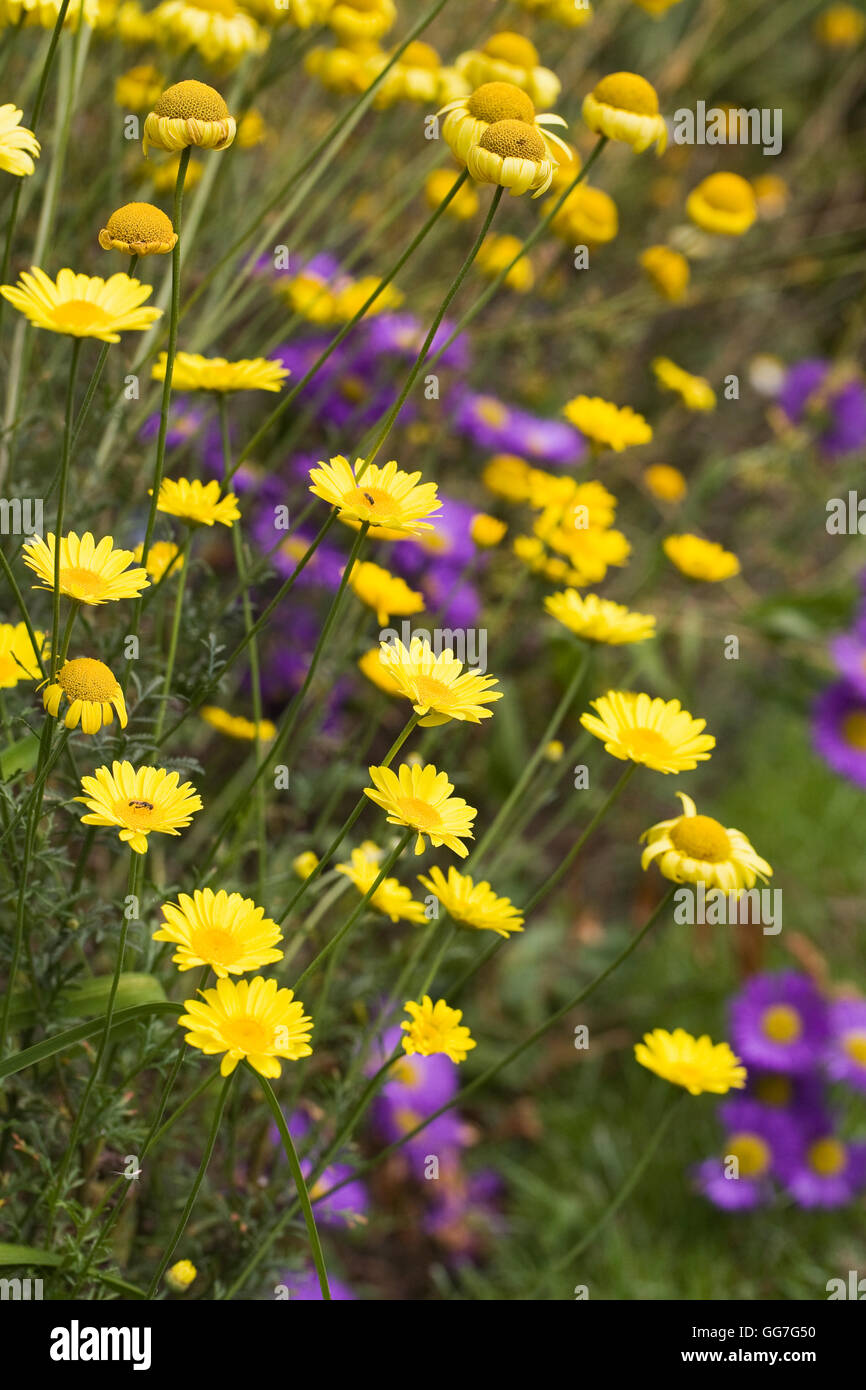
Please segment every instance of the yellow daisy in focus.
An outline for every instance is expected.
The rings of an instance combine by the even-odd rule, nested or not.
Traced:
[[[247,1060],[254,1070],[269,1079],[281,1076],[280,1059],[296,1061],[312,1054],[309,1044],[313,1023],[291,989],[279,988],[276,980],[257,976],[250,980],[234,981],[229,978],[219,980],[215,988],[201,991],[202,999],[190,999],[183,1001],[187,1012],[178,1019],[179,1026],[189,1028],[184,1041],[208,1055],[223,1054],[220,1071],[224,1077],[232,1073],[240,1060]]]
[[[172,250],[178,238],[167,215],[152,204],[141,202],[134,202],[125,205],[115,211],[108,220],[106,227],[100,230],[98,237],[99,245],[105,250],[112,249],[140,257],[152,254],[167,254]]]
[[[651,365],[658,383],[665,389],[676,392],[689,410],[706,412],[714,410],[716,406],[716,395],[706,378],[691,374],[666,357],[654,358]]]
[[[658,155],[667,147],[667,132],[664,119],[659,112],[658,96],[653,86],[638,74],[620,71],[607,76],[598,82],[592,92],[585,97],[582,109],[583,120],[591,130],[610,139],[627,143],[639,154],[655,142]]]
[[[232,144],[236,133],[236,121],[229,113],[224,99],[213,87],[195,80],[186,80],[173,85],[166,89],[155,103],[145,122],[143,141],[143,151],[146,158],[149,147],[161,148],[173,152],[178,152],[190,146],[218,150],[223,150]]]
[[[30,272],[21,272],[17,286],[0,285],[0,293],[36,327],[80,338],[93,338],[109,343],[119,342],[122,331],[145,331],[160,317],[163,311],[154,307],[142,307],[153,288],[120,271],[107,279],[78,274],[69,269],[61,269],[55,282],[40,268],[32,266]]]
[[[114,100],[117,105],[131,112],[149,111],[164,90],[164,78],[157,68],[151,64],[142,64],[133,67],[116,79],[114,90]]]
[[[750,229],[757,217],[757,203],[753,187],[737,173],[719,172],[706,177],[689,195],[686,202],[686,211],[691,220],[705,231],[719,235],[735,236],[742,235]]]
[[[33,132],[20,124],[23,118],[23,111],[8,103],[0,106],[0,169],[19,177],[32,175],[35,169],[34,160],[39,157],[41,146]]]
[[[683,810],[680,816],[655,824],[640,837],[646,844],[641,860],[641,866],[645,871],[654,860],[664,877],[677,883],[704,883],[707,888],[717,888],[725,892],[752,888],[759,877],[765,883],[773,873],[771,866],[757,854],[747,837],[737,829],[726,828],[713,818],[698,814],[693,800],[684,793],[678,791]]]
[[[456,181],[457,173],[451,168],[433,170],[428,176],[424,186],[425,198],[429,207],[435,210],[445,199]],[[477,193],[470,183],[465,182],[450,201],[444,214],[458,221],[469,221],[477,215],[480,203]]]
[[[220,979],[258,969],[284,957],[275,944],[283,938],[278,923],[264,916],[264,909],[235,891],[231,894],[206,888],[189,895],[180,893],[177,903],[165,903],[161,908],[163,923],[153,935],[152,940],[174,943],[178,949],[171,959],[181,972],[205,965],[210,966]]]
[[[111,724],[115,710],[122,729],[127,726],[127,714],[122,690],[110,668],[101,661],[90,658],[76,658],[65,662],[43,693],[43,704],[49,715],[57,718],[63,699],[69,703],[64,725],[71,730],[80,724],[84,734],[91,735],[98,733],[102,727]]]
[[[561,83],[554,72],[541,65],[538,51],[530,40],[512,31],[503,30],[491,36],[479,50],[469,50],[456,57],[454,65],[457,71],[466,78],[472,89],[485,83],[498,81],[510,83],[526,91],[535,105],[542,107],[553,105],[560,95]]]
[[[131,551],[114,549],[112,536],[102,538],[97,545],[92,534],[86,531],[80,538],[73,531],[60,540],[59,583],[60,593],[86,605],[98,605],[109,601],[136,598],[149,584],[144,568],[127,568],[134,557]],[[55,537],[52,532],[45,537],[33,536],[23,546],[23,559],[43,583],[32,586],[54,590]]]
[[[442,124],[442,136],[460,162],[465,164],[470,152],[480,141],[485,132],[493,125],[504,123],[530,126],[545,144],[544,155],[551,159],[554,146],[567,154],[569,148],[563,140],[543,127],[554,124],[566,126],[564,119],[552,113],[536,114],[534,103],[527,93],[513,84],[504,82],[489,82],[483,84],[467,97],[456,98],[441,108],[436,116],[445,118]]]
[[[176,481],[163,479],[160,485],[157,507],[158,511],[178,518],[190,525],[203,525],[212,526],[217,522],[230,528],[240,517],[236,494],[229,492],[220,497],[220,483],[214,479],[205,484],[200,481],[182,478]]]
[[[725,1041],[714,1045],[708,1035],[704,1035],[697,1039],[679,1027],[672,1033],[658,1028],[644,1035],[644,1042],[635,1045],[635,1057],[640,1064],[660,1077],[674,1084],[684,1087],[692,1096],[706,1092],[721,1095],[732,1089],[744,1089],[746,1082],[747,1071]]]
[[[410,589],[404,580],[372,562],[364,562],[354,564],[348,582],[349,586],[360,600],[374,611],[380,626],[385,626],[392,615],[407,616],[423,611],[425,605],[423,596],[420,592]]]
[[[740,563],[736,555],[723,549],[718,543],[707,541],[693,534],[667,536],[663,543],[664,553],[679,570],[688,577],[706,582],[719,582],[739,574]]]
[[[680,501],[687,494],[687,482],[681,471],[671,465],[663,464],[656,464],[648,466],[643,472],[642,477],[647,487],[654,497],[661,501],[674,503]]]
[[[584,713],[580,720],[582,726],[603,742],[606,752],[621,760],[629,760],[665,774],[693,770],[699,762],[708,760],[716,742],[714,737],[704,733],[707,721],[693,718],[676,699],[667,701],[644,694],[612,690],[591,703],[597,714]]]
[[[419,880],[437,900],[454,921],[477,930],[491,930],[507,940],[511,932],[523,932],[523,917],[508,898],[498,896],[486,881],[475,883],[469,875],[463,875],[453,866],[449,866],[447,879],[440,868],[433,866],[428,876],[419,875]]]
[[[463,1062],[470,1050],[476,1046],[467,1027],[461,1025],[462,1011],[450,1007],[443,998],[434,1004],[430,996],[424,995],[421,1002],[407,1001],[403,1007],[410,1016],[410,1021],[402,1021],[401,1027],[407,1035],[401,1041],[406,1054],[427,1056],[445,1054],[455,1063]]]
[[[463,800],[450,796],[454,789],[444,772],[439,772],[433,764],[421,765],[400,764],[396,774],[387,767],[370,767],[369,772],[375,788],[364,788],[364,794],[387,813],[388,823],[416,830],[415,854],[424,853],[426,836],[434,847],[443,845],[460,857],[467,857],[469,851],[461,841],[474,838],[471,826],[478,812]]]
[[[183,556],[179,547],[171,541],[153,541],[149,547],[146,565],[146,573],[158,582],[162,580],[167,574],[176,575],[180,573],[184,563]],[[141,563],[143,554],[143,542],[134,549],[133,556],[137,562]]]
[[[83,776],[80,781],[85,794],[74,799],[87,805],[89,813],[81,818],[84,824],[117,828],[120,839],[138,853],[147,853],[148,835],[155,832],[177,836],[191,821],[193,814],[203,809],[201,799],[190,782],[180,783],[179,774],[150,766],[134,768],[129,761],[120,762],[115,760],[110,770],[106,765],[98,768],[92,776]]]
[[[259,390],[279,392],[290,372],[279,361],[260,358],[239,360],[232,362],[220,357],[208,358],[196,354],[179,351],[175,356],[172,378],[173,388],[179,391],[204,390],[223,393],[244,390]],[[161,352],[152,370],[153,380],[164,381],[167,353]]]
[[[470,536],[474,544],[480,549],[489,549],[498,546],[507,532],[507,524],[500,519],[486,513],[476,513],[471,519],[469,529]]]
[[[348,40],[363,39],[367,40],[378,39],[390,30],[397,18],[397,10],[394,0],[336,0],[325,18],[325,22],[341,39]]]
[[[41,673],[39,659],[45,635],[42,631],[35,631],[34,635],[40,651],[35,650],[26,626],[23,622],[16,624],[0,623],[0,689],[12,689],[21,681],[36,679]]]
[[[640,642],[655,637],[655,616],[632,611],[625,606],[601,598],[594,594],[580,595],[574,588],[545,597],[545,611],[583,640],[612,645]]]
[[[232,715],[227,711],[215,706],[203,706],[199,712],[201,718],[213,728],[235,739],[247,741],[261,740],[266,741],[273,739],[276,734],[276,727],[271,720],[264,719],[257,722],[241,716]]]
[[[426,519],[441,508],[435,483],[420,484],[421,472],[409,473],[399,469],[395,461],[390,461],[383,466],[365,465],[364,459],[357,458],[353,469],[344,456],[335,456],[329,463],[321,462],[309,472],[312,484],[309,490],[317,497],[340,509],[340,520],[357,525],[368,522],[371,536],[392,539],[418,535],[434,528]]]
[[[247,11],[230,0],[164,0],[151,14],[161,41],[183,48],[194,48],[208,63],[224,65],[235,63],[246,54],[262,53],[269,43],[269,35]]]
[[[395,877],[385,877],[369,899],[368,905],[395,923],[401,920],[420,923],[426,919],[424,905],[412,898],[410,889],[401,884]],[[367,894],[379,875],[381,868],[381,856],[379,852],[368,852],[362,847],[351,851],[350,862],[335,865],[335,870],[349,878],[363,898]]]
[[[508,189],[511,196],[519,196],[529,191],[537,198],[550,187],[557,161],[550,155],[548,145],[536,125],[520,121],[504,120],[490,124],[466,154],[466,167],[476,182],[495,184]]]
[[[685,295],[690,279],[690,269],[688,260],[681,252],[663,245],[654,245],[645,249],[640,256],[640,265],[656,290],[666,299],[671,302],[680,302]]]
[[[490,279],[494,279],[503,271],[510,266],[504,280],[506,286],[520,293],[527,293],[531,291],[536,280],[530,259],[525,255],[514,261],[522,250],[523,243],[517,236],[492,234],[484,239],[476,257],[476,264],[481,273]]]
[[[628,407],[621,408],[599,397],[580,395],[567,402],[562,412],[570,422],[595,445],[611,448],[621,453],[626,447],[650,442],[653,436],[652,429],[643,416]]]
[[[437,655],[428,640],[416,637],[411,640],[409,650],[398,638],[393,642],[383,641],[380,650],[382,666],[393,678],[401,694],[411,701],[423,727],[437,726],[453,719],[476,724],[493,715],[485,706],[500,699],[503,692],[492,690],[498,681],[476,670],[463,671],[463,663],[457,659],[451,649],[445,649]]]

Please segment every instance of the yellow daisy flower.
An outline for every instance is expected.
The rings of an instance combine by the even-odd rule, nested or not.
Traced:
[[[408,650],[398,638],[393,642],[383,641],[380,649],[382,665],[393,678],[403,696],[411,701],[423,727],[437,726],[453,719],[478,724],[481,720],[492,716],[492,711],[483,707],[502,698],[502,692],[492,690],[498,681],[475,670],[463,671],[463,664],[449,648],[436,655],[428,640],[414,637]]]
[[[476,265],[480,272],[488,278],[495,279],[506,267],[511,266],[504,280],[505,285],[519,293],[528,293],[533,289],[535,278],[532,263],[528,257],[523,256],[512,265],[511,263],[522,249],[523,243],[517,236],[492,234],[484,239],[476,257]]]
[[[310,471],[312,494],[340,509],[340,519],[356,526],[370,522],[370,536],[388,539],[398,539],[434,529],[426,519],[441,508],[435,483],[420,484],[421,472],[408,473],[399,469],[393,460],[380,467],[374,464],[366,466],[363,459],[357,458],[353,469],[344,456],[335,456],[328,463],[322,462]],[[360,482],[355,481],[360,472]]]
[[[221,732],[236,739],[250,741],[258,739],[265,741],[275,738],[276,727],[271,720],[263,719],[257,723],[242,716],[235,716],[220,708],[212,706],[203,706],[199,712],[202,719],[211,726]]]
[[[651,366],[658,382],[665,389],[677,392],[688,409],[695,411],[710,411],[716,408],[716,395],[706,378],[691,374],[666,357],[658,357],[653,360]]]
[[[529,495],[529,479],[532,471],[529,464],[519,456],[506,454],[497,454],[489,460],[482,473],[482,482],[491,493],[508,501],[519,502],[525,501]]]
[[[833,49],[843,49],[857,46],[866,32],[866,16],[854,6],[849,4],[835,4],[830,6],[815,19],[813,26],[813,33],[818,42],[824,46]]]
[[[552,113],[536,114],[534,103],[527,93],[514,84],[505,82],[489,82],[483,84],[467,97],[458,97],[441,108],[436,116],[445,118],[442,124],[442,136],[460,162],[466,164],[470,151],[478,145],[485,132],[492,126],[504,122],[521,127],[528,124],[545,144],[541,159],[546,156],[551,163],[551,179],[556,161],[553,157],[553,146],[567,153],[568,147],[562,139],[543,127],[554,124],[566,126],[564,119]]]
[[[474,544],[480,549],[486,549],[493,548],[500,544],[507,531],[507,524],[500,519],[486,513],[477,513],[471,518],[469,528],[470,536]]]
[[[364,793],[387,813],[388,823],[414,829],[417,833],[415,854],[424,853],[426,836],[434,847],[444,845],[460,857],[467,857],[468,851],[461,840],[474,838],[471,826],[478,812],[462,799],[450,796],[454,789],[444,772],[439,772],[432,763],[422,766],[405,764],[400,765],[396,774],[390,768],[370,766],[369,772],[375,788],[364,788]]]
[[[39,157],[41,146],[33,132],[20,124],[23,118],[23,111],[8,103],[0,106],[0,169],[19,177],[32,175],[35,169],[34,160]]]
[[[261,358],[244,359],[233,362],[221,357],[209,358],[181,351],[175,355],[172,378],[173,388],[180,391],[204,390],[224,393],[243,390],[262,390],[278,393],[290,373],[280,361]],[[153,380],[164,381],[167,353],[161,352],[152,370]]]
[[[612,690],[591,704],[598,714],[583,713],[580,720],[583,727],[602,741],[607,752],[620,760],[629,760],[665,774],[693,770],[699,762],[708,760],[716,742],[713,736],[703,733],[707,721],[693,718],[676,699],[667,701],[644,694]]]
[[[194,892],[192,896],[179,893],[178,902],[162,904],[163,923],[153,935],[153,940],[171,942],[179,948],[171,959],[181,972],[203,965],[210,966],[220,979],[258,969],[282,958],[284,953],[275,946],[283,937],[278,923],[264,916],[264,909],[235,891],[231,894],[206,888]]]
[[[157,507],[158,511],[177,517],[190,525],[203,525],[212,526],[217,522],[229,527],[240,518],[236,495],[230,491],[220,498],[220,484],[215,478],[205,484],[200,481],[182,478],[176,481],[163,479],[160,485]]]
[[[466,165],[470,174],[477,182],[494,184],[507,188],[512,196],[519,196],[531,190],[536,198],[547,190],[551,183],[556,162],[549,154],[547,146],[537,127],[525,122],[505,120],[493,123],[484,130],[477,143],[470,148],[466,156]]]
[[[627,143],[639,154],[655,142],[658,155],[666,149],[667,133],[664,119],[659,112],[658,96],[652,85],[640,75],[629,72],[616,72],[600,80],[584,100],[582,110],[583,120],[591,130],[610,139]]]
[[[599,397],[580,395],[567,402],[562,412],[577,429],[596,445],[611,448],[620,453],[629,445],[638,445],[650,442],[653,436],[652,429],[643,416],[628,407],[619,407]]]
[[[351,41],[357,39],[379,39],[393,27],[397,17],[397,10],[394,0],[337,0],[324,19],[327,25],[342,39]]]
[[[257,976],[250,980],[219,979],[215,988],[201,991],[202,999],[189,999],[183,1002],[187,1012],[178,1019],[178,1024],[191,1030],[185,1036],[185,1041],[208,1055],[224,1054],[219,1071],[225,1077],[232,1073],[243,1058],[260,1074],[271,1079],[281,1076],[280,1059],[296,1061],[312,1054],[309,1044],[314,1021],[304,1013],[304,1003],[295,999],[292,989],[279,988],[276,980]]]
[[[574,588],[545,597],[545,609],[553,617],[582,639],[612,645],[617,645],[644,641],[655,636],[655,616],[628,610],[626,606],[602,599],[593,593],[582,597]]]
[[[71,531],[60,542],[59,585],[60,593],[87,605],[98,605],[106,602],[138,597],[149,584],[144,568],[127,568],[134,557],[131,551],[114,549],[112,536],[104,537],[97,544],[89,531],[80,537]],[[42,583],[33,587],[54,590],[55,536],[49,532],[46,538],[32,536],[23,547],[24,562],[37,574]]]
[[[433,866],[428,876],[418,875],[419,880],[438,901],[454,921],[478,930],[490,930],[507,939],[511,932],[522,932],[524,918],[507,897],[499,897],[486,881],[475,883],[470,876],[461,874],[454,866],[449,866],[447,880],[439,866]]]
[[[74,798],[86,805],[90,813],[81,817],[83,824],[118,828],[119,838],[138,853],[146,853],[148,834],[155,832],[177,836],[191,821],[193,814],[202,809],[201,799],[189,782],[179,784],[179,774],[150,766],[142,766],[136,769],[127,761],[121,762],[114,760],[110,771],[106,765],[98,768],[92,776],[83,776],[80,781],[85,795]]]
[[[374,98],[374,106],[380,109],[388,108],[398,101],[407,100],[432,106],[471,90],[471,86],[452,69],[444,69],[438,52],[428,43],[415,40],[408,45],[394,65],[386,73]],[[390,60],[390,55],[384,52],[370,56],[368,60],[368,76],[371,83]]]
[[[735,173],[719,172],[706,177],[689,195],[686,202],[686,211],[691,220],[703,230],[720,235],[739,236],[749,230],[757,218],[757,204],[754,190],[747,180]]]
[[[435,1006],[429,995],[424,995],[421,1002],[407,1001],[403,1007],[410,1016],[410,1021],[402,1021],[401,1027],[407,1035],[402,1039],[402,1046],[408,1055],[418,1054],[424,1056],[444,1053],[455,1063],[462,1062],[476,1044],[466,1026],[461,1026],[462,1011],[449,1007],[444,999],[436,1001]]]
[[[303,64],[306,73],[320,82],[326,91],[339,95],[356,94],[366,89],[371,83],[370,68],[372,64],[385,58],[376,41],[355,40],[351,47],[315,47],[304,57]]]
[[[386,877],[373,894],[368,905],[395,923],[401,920],[419,923],[425,921],[425,909],[423,904],[413,900],[410,889],[403,885],[394,877]],[[381,867],[381,853],[369,852],[362,847],[352,850],[349,863],[336,864],[335,870],[349,878],[363,898],[378,877]]]
[[[125,205],[115,211],[108,220],[106,227],[100,230],[97,238],[103,250],[119,250],[129,255],[144,256],[152,254],[168,254],[177,242],[177,236],[167,215],[152,204],[141,202],[134,202]]]
[[[269,36],[249,13],[231,0],[174,0],[165,0],[151,13],[161,41],[185,48],[195,48],[208,63],[224,65],[239,61],[244,55],[261,53],[268,46]]]
[[[83,733],[88,735],[97,734],[102,727],[111,724],[113,718],[112,707],[116,712],[121,728],[125,728],[128,721],[122,690],[110,668],[101,661],[90,658],[77,658],[65,662],[43,694],[43,706],[52,717],[58,716],[61,703],[65,698],[69,705],[64,724],[69,729],[77,728],[80,722]]]
[[[656,861],[663,876],[677,883],[702,883],[725,892],[752,888],[759,877],[765,883],[773,873],[771,866],[758,855],[745,835],[735,828],[725,828],[717,820],[697,813],[694,801],[684,793],[678,791],[683,810],[680,816],[656,824],[642,834],[641,839],[647,846],[642,854],[641,866],[645,871],[651,862]]]
[[[229,113],[223,97],[213,87],[195,80],[186,80],[168,87],[156,101],[145,122],[143,141],[143,151],[146,158],[149,147],[161,148],[176,153],[189,146],[218,150],[223,150],[232,144],[236,133],[236,121]]]
[[[294,872],[299,878],[304,879],[308,878],[314,872],[318,865],[319,860],[313,851],[305,851],[295,857],[292,862],[292,867]]]
[[[571,191],[554,215],[550,224],[552,232],[569,244],[595,246],[608,243],[616,237],[619,229],[618,210],[615,201],[601,189],[582,183]],[[557,203],[554,199],[548,204],[543,205],[542,212],[551,212]]]
[[[145,572],[158,582],[170,571],[171,575],[175,576],[180,573],[184,563],[183,557],[179,547],[171,541],[153,541],[149,547]],[[141,563],[143,554],[143,543],[140,543],[132,554],[135,560]]]
[[[21,272],[17,286],[0,285],[0,293],[36,327],[81,338],[93,338],[109,343],[119,342],[121,331],[146,331],[161,315],[162,311],[154,307],[142,307],[153,288],[122,272],[117,273],[106,279],[77,274],[70,269],[61,269],[55,282],[40,268],[32,266],[30,272]]]
[[[667,536],[663,543],[664,553],[681,572],[691,578],[707,582],[718,582],[729,578],[740,573],[740,563],[736,555],[723,549],[718,543],[707,541],[693,534]]]
[[[21,681],[35,679],[41,674],[39,659],[45,635],[42,631],[35,631],[34,635],[40,651],[35,650],[25,624],[21,622],[17,624],[0,623],[0,689],[12,689]]]
[[[508,82],[526,91],[535,105],[545,107],[553,105],[560,95],[561,83],[554,72],[541,65],[538,51],[529,39],[511,31],[503,30],[491,36],[479,50],[469,50],[456,57],[454,65],[457,71],[466,78],[472,89],[490,82]]]
[[[664,245],[654,245],[645,249],[640,256],[640,265],[656,290],[666,299],[671,302],[678,302],[682,300],[688,287],[690,276],[689,262],[682,253]]]
[[[391,615],[408,616],[423,611],[425,605],[423,595],[409,588],[404,580],[372,562],[355,563],[348,581],[349,586],[360,600],[375,612],[380,626],[386,626]]]
[[[721,1095],[732,1089],[744,1089],[747,1072],[726,1041],[714,1045],[708,1035],[704,1035],[697,1039],[681,1028],[675,1029],[673,1033],[658,1028],[644,1035],[644,1042],[635,1045],[635,1057],[640,1064],[665,1080],[683,1087],[693,1096],[706,1092]]]
[[[687,482],[681,471],[672,466],[665,464],[654,464],[644,470],[642,476],[645,483],[652,495],[661,501],[670,502],[679,502],[687,493]]]
[[[185,1292],[191,1285],[197,1276],[198,1271],[194,1264],[187,1258],[176,1262],[166,1270],[165,1277],[166,1282],[174,1292]]]
[[[459,221],[469,221],[477,215],[480,203],[477,193],[470,183],[464,183],[447,206],[445,215]],[[425,197],[429,207],[434,210],[443,202],[455,182],[457,175],[453,168],[432,170],[425,183]]]
[[[122,108],[132,112],[149,111],[164,90],[164,78],[157,68],[151,64],[141,64],[133,67],[116,79],[114,90],[114,102]]]

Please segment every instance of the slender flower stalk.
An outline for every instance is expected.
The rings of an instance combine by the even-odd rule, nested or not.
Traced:
[[[155,722],[153,738],[154,748],[158,748],[162,738],[162,732],[170,698],[178,645],[193,533],[192,528],[188,528],[182,548],[182,556],[180,572],[178,577],[169,642],[159,706]]]

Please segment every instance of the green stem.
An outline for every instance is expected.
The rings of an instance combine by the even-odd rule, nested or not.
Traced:
[[[60,598],[60,570],[61,548],[71,450],[71,434],[73,422],[73,409],[75,386],[80,355],[83,339],[75,338],[73,344],[67,382],[66,400],[59,489],[55,525],[52,610],[52,629],[50,659],[50,674],[52,679],[58,668],[58,649]]]
[[[182,557],[176,592],[171,632],[159,707],[154,728],[153,740],[155,749],[160,743],[170,697],[181,623],[183,602],[188,573],[193,530],[189,527],[182,549]]]
[[[574,845],[554,872],[537,891],[525,906],[524,912],[527,917],[535,908],[558,884],[578,855],[589,837],[628,784],[636,769],[636,764],[630,763],[617,781],[609,794]]]

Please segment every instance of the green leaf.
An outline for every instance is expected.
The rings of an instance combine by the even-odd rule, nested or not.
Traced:
[[[0,755],[0,777],[4,780],[10,780],[15,774],[32,770],[36,763],[40,741],[37,735],[28,735],[8,746]]]
[[[98,976],[79,982],[63,991],[58,1004],[61,1017],[91,1018],[104,1015],[112,983],[112,976]],[[164,1000],[165,992],[160,982],[152,975],[126,971],[120,977],[115,1004],[116,1011]],[[39,1021],[37,1002],[31,990],[27,989],[13,993],[10,1009],[10,1023],[16,1030],[32,1026]]]
[[[62,1261],[62,1257],[56,1253],[31,1246],[6,1244],[0,1243],[0,1266],[58,1266]]]
[[[82,1023],[11,1056],[0,1062],[0,1080],[17,1073],[47,1058],[67,1050],[82,1040],[99,1035],[105,1024],[105,1014],[94,1020]],[[184,1011],[181,1003],[155,1000],[151,1003],[140,1005],[115,1012],[112,1022],[112,1031],[153,1014],[178,1016]]]

